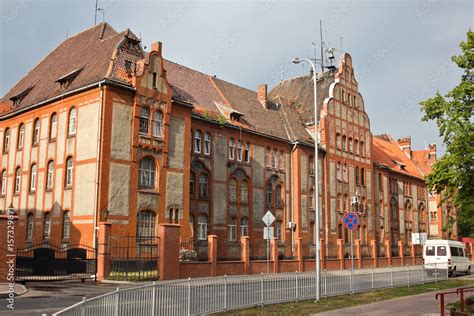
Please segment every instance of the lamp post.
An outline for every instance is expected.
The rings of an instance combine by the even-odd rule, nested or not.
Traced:
[[[314,104],[314,141],[315,143],[314,148],[315,182],[315,227],[315,238],[316,252],[315,256],[316,264],[315,270],[316,274],[316,301],[320,301],[320,235],[319,212],[319,193],[318,160],[318,129],[319,121],[317,113],[317,92],[316,71],[315,64],[311,60],[304,58],[302,59],[298,58],[294,58],[292,62],[297,64],[303,61],[307,62],[311,65],[313,73]]]

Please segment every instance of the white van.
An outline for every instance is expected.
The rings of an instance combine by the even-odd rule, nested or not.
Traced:
[[[466,252],[461,242],[449,240],[427,240],[424,246],[423,259],[426,269],[432,270],[434,265],[439,269],[446,269],[447,265],[449,276],[455,277],[459,272],[469,274],[471,269],[469,260],[466,255]]]

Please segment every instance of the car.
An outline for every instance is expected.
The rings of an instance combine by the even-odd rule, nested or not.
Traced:
[[[423,261],[426,269],[429,275],[433,275],[436,270],[442,270],[447,269],[450,277],[456,277],[459,272],[469,274],[471,269],[469,260],[466,255],[466,251],[462,243],[458,241],[437,239],[430,240],[427,240],[424,246],[423,253]]]

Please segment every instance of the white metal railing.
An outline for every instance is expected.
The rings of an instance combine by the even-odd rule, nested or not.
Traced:
[[[246,307],[271,304],[315,298],[316,282],[314,272],[297,272],[293,273],[228,276],[206,278],[177,280],[155,283],[116,291],[85,300],[52,315],[73,316],[86,316],[99,315],[104,316],[151,315],[193,315],[204,314]],[[356,270],[352,277],[351,270],[331,271],[322,270],[320,283],[321,297],[326,297],[400,286],[407,286],[437,281],[448,278],[448,270],[446,265],[430,265]]]

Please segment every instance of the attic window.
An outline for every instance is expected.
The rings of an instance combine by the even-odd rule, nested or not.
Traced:
[[[241,113],[237,112],[231,112],[230,115],[230,119],[233,121],[240,122],[240,120],[243,115]]]
[[[402,164],[400,164],[400,169],[402,170],[406,170],[406,165]]]
[[[132,71],[132,62],[133,61],[125,60],[125,69],[128,75],[131,75]]]
[[[14,107],[18,106],[27,94],[31,91],[33,87],[29,87],[18,94],[10,98],[13,104],[13,108]]]
[[[60,90],[66,89],[70,84],[79,74],[82,71],[83,67],[81,67],[63,76],[56,80],[56,81],[59,85]]]

